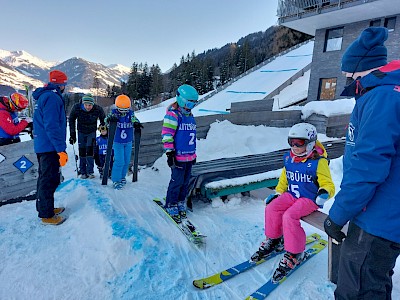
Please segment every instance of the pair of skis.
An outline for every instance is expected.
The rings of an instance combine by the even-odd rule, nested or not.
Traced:
[[[187,218],[182,219],[182,223],[176,223],[174,219],[170,216],[166,210],[165,211],[164,205],[160,199],[156,198],[152,200],[162,209],[162,210],[168,217],[180,230],[186,237],[189,241],[197,245],[201,245],[201,244],[205,243],[205,239],[204,239],[206,236],[200,233],[192,222]]]
[[[314,243],[310,248],[305,251],[303,259],[300,264],[295,267],[291,272],[278,282],[274,282],[272,278],[266,283],[259,288],[259,289],[245,299],[264,299],[277,287],[286,280],[287,276],[288,277],[302,265],[312,257],[323,250],[326,247],[327,243],[325,240],[321,240],[319,234],[314,233],[314,234],[307,236],[306,244],[310,244]],[[239,264],[223,271],[207,277],[193,281],[194,286],[200,289],[206,289],[219,284],[240,274],[254,267],[259,265],[283,252],[273,252],[265,258],[259,261],[255,262],[251,260],[246,261]]]

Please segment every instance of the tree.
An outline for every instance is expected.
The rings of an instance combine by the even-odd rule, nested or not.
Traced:
[[[100,76],[97,70],[94,74],[93,83],[93,87],[95,91],[95,98],[97,104],[97,98],[99,93],[100,83]]]

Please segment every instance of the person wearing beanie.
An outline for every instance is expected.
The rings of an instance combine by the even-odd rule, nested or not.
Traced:
[[[76,127],[77,125],[78,137],[79,165],[78,172],[82,179],[90,178],[94,178],[94,150],[96,137],[97,123],[99,120],[100,125],[104,125],[105,114],[103,108],[95,103],[93,96],[90,94],[84,94],[80,103],[75,104],[71,110],[69,117],[70,136],[69,141],[72,146],[77,140]]]
[[[67,83],[67,78],[66,74],[61,71],[57,70],[52,70],[54,71],[50,71],[49,76],[49,82],[53,84],[55,84],[59,86],[64,86],[64,88]]]
[[[65,165],[68,160],[68,156],[66,152],[66,119],[64,103],[62,96],[68,79],[66,74],[57,70],[52,70],[49,75],[49,83],[43,87],[35,90],[32,95],[36,101],[33,119],[34,131],[34,148],[37,155],[38,166],[37,195],[36,208],[38,212],[38,217],[41,218],[43,224],[58,225],[64,222],[66,218],[59,214],[65,211],[63,207],[54,208],[54,194],[57,187],[60,183],[61,175],[61,167]]]
[[[364,30],[360,35],[347,49],[343,55],[341,68],[348,81],[342,95],[356,98],[356,103],[350,118],[346,139],[345,153],[343,159],[343,177],[339,191],[324,223],[324,227],[327,234],[341,244],[337,287],[335,291],[335,299],[391,299],[393,269],[400,252],[400,200],[399,196],[400,168],[400,124],[399,120],[400,102],[400,60],[387,63],[387,50],[384,43],[388,38],[388,30],[382,27],[371,27]],[[349,221],[347,236],[341,229]]]

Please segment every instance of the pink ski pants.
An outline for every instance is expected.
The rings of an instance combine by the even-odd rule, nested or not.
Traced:
[[[296,198],[286,191],[265,207],[265,235],[270,238],[274,239],[284,236],[284,247],[286,251],[295,254],[305,251],[306,234],[300,223],[300,218],[309,214],[318,209],[318,206],[311,200],[307,198]]]

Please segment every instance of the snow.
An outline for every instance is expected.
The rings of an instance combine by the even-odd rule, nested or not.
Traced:
[[[57,64],[58,62],[45,61],[35,56],[34,56],[23,50],[19,51],[13,51],[1,50],[0,48],[0,59],[1,59],[9,64],[14,67],[18,67],[22,65],[29,64],[27,65],[32,64],[37,66],[43,69],[49,69]]]
[[[129,175],[127,187],[120,191],[113,190],[110,185],[102,186],[99,178],[84,180],[76,178],[73,147],[68,144],[69,163],[62,169],[66,181],[58,187],[55,197],[55,206],[66,206],[67,222],[55,227],[42,225],[37,217],[34,200],[0,207],[0,252],[3,258],[0,269],[0,299],[185,299],[242,299],[254,291],[270,277],[278,263],[279,256],[220,285],[203,291],[195,289],[192,285],[192,281],[230,267],[249,258],[257,249],[264,236],[264,198],[271,191],[261,190],[252,192],[250,196],[230,195],[227,200],[213,199],[212,203],[194,202],[194,212],[188,216],[207,237],[205,247],[193,246],[166,217],[151,200],[156,197],[161,198],[165,196],[170,176],[165,154],[155,162],[154,166],[140,169],[137,182],[132,183]],[[256,154],[287,148],[286,138],[289,128],[271,128],[264,126],[240,126],[224,121],[213,123],[206,139],[198,140],[197,148],[200,161],[228,157]],[[327,280],[328,252],[326,248],[291,276],[271,295],[271,299],[334,299],[335,285]],[[349,112],[354,102],[351,98],[327,103],[323,101],[309,104],[302,108],[303,117],[312,111],[325,115]],[[223,110],[239,99],[235,93],[222,92],[204,102],[202,107]],[[167,103],[163,103],[160,107],[138,113],[142,122],[161,120]],[[330,166],[337,193],[342,177],[342,158],[331,160]],[[239,91],[269,91],[275,87],[242,85],[238,80],[237,85],[228,89]],[[393,279],[393,299],[400,299],[400,268],[397,264]],[[281,174],[279,170],[251,177],[231,180],[243,183]],[[326,239],[326,234],[302,222],[307,235],[316,232]],[[294,68],[292,57],[281,61],[282,69]],[[256,72],[260,82],[265,83],[268,73]],[[238,93],[242,98],[252,100],[257,94]],[[328,212],[334,200],[330,199],[321,211]],[[328,141],[329,137],[319,134],[320,141]],[[230,184],[226,181],[218,184]]]

